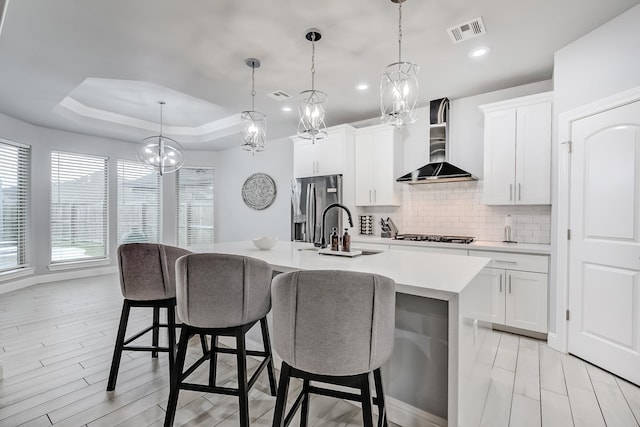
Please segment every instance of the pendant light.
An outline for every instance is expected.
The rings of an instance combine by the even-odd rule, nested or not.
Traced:
[[[260,67],[261,64],[259,60],[254,58],[247,58],[244,63],[252,69],[252,87],[251,91],[252,99],[252,110],[241,112],[241,133],[243,140],[242,149],[250,151],[254,156],[256,152],[264,151],[266,136],[266,115],[255,110],[255,69]]]
[[[391,0],[391,2],[398,4],[399,14],[398,39],[398,62],[388,65],[382,76],[380,89],[381,93],[381,103],[382,121],[387,124],[398,126],[412,123],[416,121],[416,111],[418,95],[418,81],[417,76],[419,69],[418,65],[410,62],[402,61],[402,3],[407,0]]]
[[[300,118],[298,126],[298,137],[305,139],[310,139],[313,143],[317,140],[327,137],[326,127],[324,122],[326,107],[327,95],[323,92],[315,89],[315,43],[321,39],[321,34],[319,30],[312,28],[307,31],[305,38],[312,43],[311,80],[311,90],[304,91],[299,94],[298,105],[299,114]]]
[[[166,103],[163,101],[158,101],[160,108],[160,131],[159,135],[151,136],[141,140],[142,146],[139,150],[137,157],[139,162],[156,171],[161,175],[174,172],[181,168],[184,163],[184,159],[182,153],[183,149],[179,143],[173,139],[163,135],[163,107]]]

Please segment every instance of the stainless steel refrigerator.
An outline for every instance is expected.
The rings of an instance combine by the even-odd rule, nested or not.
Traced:
[[[293,179],[291,190],[292,194],[291,233],[293,241],[311,242],[320,244],[321,239],[322,213],[325,207],[333,203],[342,203],[342,175],[336,175]],[[339,235],[342,231],[342,209],[331,209],[327,214],[326,218],[325,237],[329,237],[333,227],[338,229]]]

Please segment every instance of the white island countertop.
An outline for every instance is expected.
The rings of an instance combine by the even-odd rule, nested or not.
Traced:
[[[396,292],[412,295],[433,298],[446,301],[461,293],[477,274],[490,262],[490,258],[460,256],[456,255],[425,253],[401,250],[393,251],[385,251],[371,255],[363,255],[352,258],[318,254],[311,244],[305,243],[280,241],[271,250],[259,250],[249,241],[220,243],[190,249],[200,252],[216,252],[249,256],[263,260],[271,265],[276,271],[309,270],[315,269],[324,270],[341,270],[372,273],[383,275],[391,278],[397,283]]]

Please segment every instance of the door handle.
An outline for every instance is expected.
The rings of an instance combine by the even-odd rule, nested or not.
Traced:
[[[502,293],[502,285],[503,277],[502,273],[500,273],[499,280],[499,292]]]
[[[494,260],[495,263],[499,263],[506,264],[514,265],[518,263],[515,261],[498,260]]]
[[[513,293],[512,292],[512,282],[511,278],[512,279],[511,275],[509,275],[509,294]]]
[[[510,184],[510,188],[509,193],[510,197],[510,201],[513,201],[513,184]]]
[[[377,201],[377,196],[375,188],[373,191],[373,197],[374,195],[373,200],[375,204]]]
[[[316,173],[319,173],[319,161],[316,161]]]
[[[521,201],[521,183],[518,183],[518,201]]]
[[[372,192],[373,191],[369,190],[369,201],[371,204],[372,200]]]

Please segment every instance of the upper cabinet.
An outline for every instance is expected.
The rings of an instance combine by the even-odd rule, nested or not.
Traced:
[[[396,178],[400,175],[403,157],[401,141],[397,130],[393,126],[379,125],[357,130],[355,141],[355,204],[359,206],[399,206],[401,201],[401,184],[396,182]]]
[[[325,139],[318,140],[314,143],[310,140],[306,140],[296,137],[292,137],[293,143],[294,178],[331,175],[340,174],[344,174],[345,170],[345,158],[349,139],[353,139],[354,128],[347,125],[342,125],[327,129],[328,135]]]
[[[480,106],[485,115],[484,142],[484,203],[491,205],[508,205],[512,204],[531,205],[547,205],[551,203],[550,188],[552,102],[553,92],[539,94]]]

